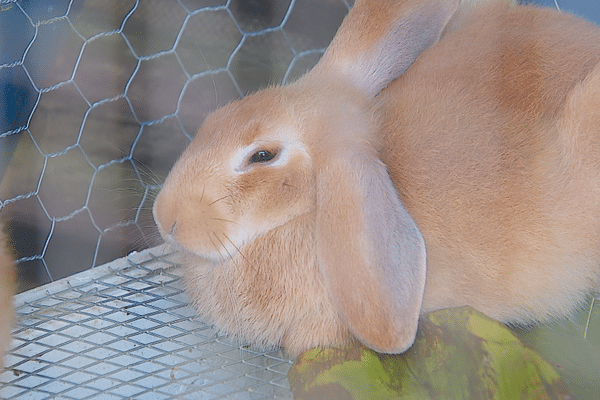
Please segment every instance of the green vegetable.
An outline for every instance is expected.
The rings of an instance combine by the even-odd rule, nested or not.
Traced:
[[[468,307],[438,311],[421,318],[415,343],[411,349],[400,355],[379,354],[358,343],[341,348],[312,349],[301,355],[290,369],[288,376],[295,399],[302,399],[511,399],[571,399],[565,386],[557,373],[543,358],[522,342],[505,326]]]

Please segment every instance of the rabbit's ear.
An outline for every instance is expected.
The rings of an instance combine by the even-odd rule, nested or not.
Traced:
[[[377,351],[387,353],[401,353],[412,345],[416,332],[425,285],[426,267],[425,245],[419,230],[401,202],[385,166],[375,155],[355,153],[349,156],[334,156],[327,161],[317,174],[317,201],[316,234],[318,262],[328,291],[334,303],[348,324],[353,334],[367,346]]]
[[[360,90],[372,97],[392,81],[404,73],[422,52],[431,45],[438,41],[448,22],[458,7],[459,0],[374,0],[364,1],[358,0],[343,22],[324,55],[312,72],[341,77],[348,83],[356,85]]]

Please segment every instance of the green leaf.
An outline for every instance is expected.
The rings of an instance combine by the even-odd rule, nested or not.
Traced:
[[[464,307],[439,311],[421,318],[415,343],[411,349],[400,355],[379,354],[358,343],[341,348],[312,349],[301,355],[290,369],[288,376],[295,399],[389,399],[393,398],[414,399],[564,399],[571,398],[559,376],[545,360],[521,341],[506,327],[471,308]]]

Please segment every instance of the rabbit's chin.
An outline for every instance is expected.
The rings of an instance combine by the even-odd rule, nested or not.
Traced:
[[[226,253],[222,254],[217,252],[212,252],[200,251],[193,249],[187,247],[174,240],[169,240],[165,239],[165,245],[167,246],[171,253],[175,253],[184,260],[193,260],[197,262],[201,262],[204,264],[218,264],[223,262],[233,256]]]
[[[200,246],[195,247],[184,244],[169,236],[163,238],[165,244],[172,253],[177,253],[186,259],[193,259],[199,262],[214,264],[218,264],[230,259],[234,259],[237,255],[241,254],[243,249],[249,240],[236,241],[232,243],[231,242],[223,243],[223,246],[219,249],[205,249]]]

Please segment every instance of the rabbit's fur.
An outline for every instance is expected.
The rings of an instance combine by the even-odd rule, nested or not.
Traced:
[[[582,20],[555,11],[525,6],[509,7],[505,1],[488,1],[456,16],[457,0],[358,0],[316,68],[292,85],[270,88],[223,107],[210,115],[167,179],[154,205],[155,220],[164,238],[183,252],[188,294],[202,316],[222,330],[262,346],[285,346],[293,355],[313,346],[339,344],[356,338],[377,351],[396,353],[406,350],[414,340],[419,314],[447,307],[470,305],[501,321],[523,323],[568,316],[600,282],[600,28]]]
[[[424,53],[408,71],[381,94],[384,146],[381,155],[408,211],[416,221],[426,241],[428,270],[423,311],[468,304],[501,321],[526,322],[568,314],[598,282],[600,269],[600,64],[600,30],[581,20],[552,10],[522,7],[507,10],[502,6],[482,9],[464,26]]]
[[[8,348],[11,342],[11,330],[14,317],[13,304],[14,284],[15,276],[14,262],[11,254],[8,248],[7,240],[0,226],[0,308],[2,311],[0,314],[0,371],[3,366],[3,359],[4,353]]]

